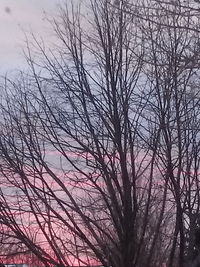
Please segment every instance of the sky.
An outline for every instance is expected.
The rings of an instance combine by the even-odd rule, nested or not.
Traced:
[[[25,34],[32,32],[37,36],[42,36],[44,40],[48,40],[51,38],[52,32],[51,28],[47,20],[47,16],[55,16],[58,11],[58,4],[65,0],[0,0],[0,62],[0,75],[4,74],[9,71],[24,68],[25,66],[25,61],[23,57],[23,47],[25,43]]]

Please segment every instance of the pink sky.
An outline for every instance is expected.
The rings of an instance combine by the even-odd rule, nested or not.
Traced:
[[[25,40],[24,33],[25,32],[27,33],[31,31],[38,36],[42,36],[45,41],[50,41],[52,32],[48,23],[45,19],[45,13],[48,15],[55,15],[58,9],[57,7],[59,3],[64,2],[60,0],[0,0],[0,34],[1,38],[0,45],[0,56],[1,60],[0,69],[0,75],[5,73],[6,71],[15,69],[23,67],[25,64],[22,54],[22,48]]]

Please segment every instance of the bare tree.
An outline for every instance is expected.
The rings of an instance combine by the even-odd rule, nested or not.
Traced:
[[[199,25],[197,9],[188,4],[156,1],[131,1],[91,0],[82,15],[80,7],[70,6],[62,9],[60,19],[53,21],[53,26],[58,38],[56,49],[47,50],[43,44],[34,38],[37,49],[37,58],[28,41],[26,57],[30,67],[29,75],[21,74],[14,82],[6,78],[2,86],[3,94],[0,110],[0,170],[1,174],[0,209],[1,223],[9,229],[15,237],[45,265],[65,265],[101,263],[106,267],[149,266],[161,266],[166,263],[170,266],[181,266],[192,261],[195,248],[195,230],[198,226],[199,208],[199,90]]]
[[[108,1],[92,1],[90,10],[91,22],[82,17],[78,11],[74,10],[71,17],[68,10],[63,10],[62,21],[54,23],[56,32],[62,43],[57,53],[51,56],[37,43],[45,60],[42,71],[43,75],[38,74],[31,53],[28,57],[33,77],[27,81],[22,77],[20,83],[15,82],[2,103],[2,133],[0,142],[2,157],[1,170],[6,184],[8,183],[14,191],[13,203],[5,197],[5,193],[2,189],[2,201],[5,210],[9,209],[16,228],[19,214],[14,213],[17,198],[17,210],[21,210],[21,216],[27,215],[31,218],[18,229],[17,235],[22,234],[22,227],[31,221],[37,224],[39,232],[43,234],[44,241],[54,255],[53,259],[48,255],[43,254],[45,248],[36,244],[29,244],[29,237],[26,246],[33,246],[34,253],[41,254],[42,260],[51,263],[55,257],[58,264],[71,265],[72,258],[84,263],[85,253],[90,259],[95,258],[105,266],[125,266],[144,263],[144,251],[148,248],[146,243],[150,232],[149,223],[154,201],[153,183],[157,139],[156,133],[153,142],[155,151],[148,153],[138,138],[141,121],[140,115],[144,107],[137,98],[137,82],[140,77],[143,60],[144,46],[137,41],[137,34],[133,32],[133,16],[123,12],[124,4],[122,0],[120,5],[113,5]],[[81,19],[88,24],[89,34],[81,27]],[[27,238],[27,233],[22,240]]]
[[[151,124],[160,126],[159,150],[158,155],[160,159],[160,166],[165,174],[165,180],[168,184],[169,190],[173,196],[176,214],[172,246],[168,261],[168,266],[182,266],[193,258],[194,238],[194,230],[199,214],[199,183],[198,179],[199,165],[199,86],[198,82],[199,76],[199,20],[196,12],[197,8],[193,8],[187,3],[178,2],[174,3],[155,1],[151,8],[147,8],[143,10],[146,23],[141,24],[141,28],[146,35],[145,39],[150,48],[145,61],[147,62],[146,74],[149,81],[149,91],[151,98],[147,92],[145,99],[148,99],[148,110],[145,109],[146,118],[150,120]],[[146,137],[143,130],[144,140]],[[167,206],[172,205],[168,202]]]

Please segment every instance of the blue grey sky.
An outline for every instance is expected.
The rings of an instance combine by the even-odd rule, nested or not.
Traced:
[[[22,49],[25,39],[25,32],[27,33],[31,31],[37,35],[35,36],[40,36],[49,40],[51,37],[52,32],[51,31],[50,26],[45,17],[48,16],[56,15],[58,8],[58,4],[64,1],[60,0],[0,0],[0,62],[0,74],[3,74],[7,71],[12,70],[18,68],[23,68],[25,64],[22,53]]]

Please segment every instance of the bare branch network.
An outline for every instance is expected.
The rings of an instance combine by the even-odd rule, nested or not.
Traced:
[[[3,262],[25,262],[33,266],[43,265],[47,266],[100,265],[107,267],[197,267],[200,261],[200,70],[200,5],[198,1],[118,0],[91,0],[79,5],[66,3],[60,10],[60,16],[51,21],[57,39],[54,47],[49,48],[34,36],[27,40],[25,55],[29,68],[26,73],[19,72],[15,78],[7,78],[1,79],[0,126],[0,256]]]

